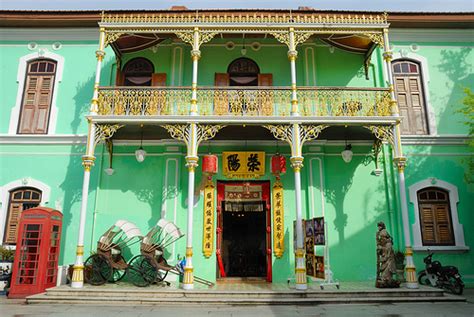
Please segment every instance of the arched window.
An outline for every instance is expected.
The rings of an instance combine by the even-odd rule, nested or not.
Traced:
[[[420,65],[414,62],[406,60],[397,60],[392,63],[392,65],[395,87],[400,114],[403,118],[401,125],[402,134],[417,135],[421,135],[428,134],[428,130],[426,110],[421,75],[422,77]]]
[[[435,187],[429,187],[418,191],[417,193],[420,215],[420,222],[423,245],[455,245],[449,198],[449,193],[445,190]]]
[[[252,60],[248,58],[240,58],[235,60],[229,65],[227,73],[229,74],[230,80],[230,86],[258,86],[258,76],[260,72],[258,65]]]
[[[56,72],[56,62],[48,59],[38,59],[29,62],[27,65],[25,82],[21,106],[20,120],[18,126],[18,134],[47,134],[49,121],[52,98]]]
[[[124,78],[124,82],[123,82],[125,86],[152,86],[152,76],[154,72],[154,67],[152,63],[148,59],[142,58],[136,58],[131,60],[125,65],[123,70]]]
[[[22,187],[24,188],[18,188],[10,191],[8,208],[5,227],[4,242],[6,244],[15,244],[16,242],[18,227],[20,216],[22,211],[35,207],[36,207],[40,204],[42,196],[42,192],[35,188]]]

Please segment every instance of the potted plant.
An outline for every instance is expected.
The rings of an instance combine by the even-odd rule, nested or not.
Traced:
[[[399,251],[395,252],[395,262],[398,280],[401,282],[403,282],[405,281],[404,272],[404,268],[405,256],[403,252]]]
[[[5,294],[5,292],[8,292],[9,286],[9,282],[11,278],[12,269],[12,265],[14,253],[15,251],[13,250],[0,245],[0,294]]]

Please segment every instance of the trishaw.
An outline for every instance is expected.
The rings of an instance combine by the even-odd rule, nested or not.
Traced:
[[[122,250],[125,246],[129,247],[141,241],[143,237],[139,229],[133,223],[123,220],[118,220],[115,224],[108,229],[99,239],[97,247],[97,252],[89,257],[84,263],[84,278],[86,282],[95,285],[101,285],[107,282],[115,283],[123,278],[127,271],[128,266],[122,254]]]
[[[182,276],[183,274],[183,261],[174,266],[170,266],[164,257],[165,248],[184,236],[178,227],[173,223],[164,219],[160,219],[154,227],[142,239],[140,248],[141,254],[134,257],[130,260],[128,267],[128,278],[135,286],[144,287],[156,282],[163,282],[169,272]],[[195,276],[194,281],[210,286],[215,285],[211,282]],[[166,285],[171,285],[165,281]]]
[[[167,262],[164,257],[165,248],[179,239],[184,236],[176,225],[173,223],[164,219],[160,219],[157,223],[141,240],[140,249],[141,254],[134,257],[130,260],[128,267],[128,279],[136,286],[142,287],[150,285],[151,283],[160,282],[164,280],[170,270],[174,269],[174,267],[167,264]]]

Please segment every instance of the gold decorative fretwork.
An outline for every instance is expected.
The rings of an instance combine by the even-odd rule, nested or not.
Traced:
[[[382,48],[384,47],[384,41],[383,34],[379,32],[368,32],[362,34],[367,37],[374,43],[378,45]]]
[[[299,44],[306,42],[310,36],[314,35],[317,32],[309,31],[294,31],[294,44],[296,48]],[[277,41],[286,45],[291,49],[290,44],[290,36],[288,31],[285,31],[281,32],[270,32],[271,35],[274,36]]]
[[[291,89],[272,89],[268,88],[250,89],[226,88],[216,88],[210,89],[199,89],[197,92],[197,102],[199,105],[199,114],[204,115],[212,115],[251,116],[286,116],[290,114]]]
[[[115,32],[108,30],[105,35],[104,47],[107,47],[108,45],[113,43],[125,33],[123,32]]]
[[[343,88],[339,89],[322,87],[318,87],[315,89],[298,89],[298,102],[300,109],[300,114],[304,116],[323,116],[327,117],[340,116],[391,116],[390,93],[388,89],[351,89]]]
[[[97,102],[99,115],[131,116],[176,115],[188,115],[190,111],[191,88],[182,87],[178,88],[167,87],[133,88],[109,87],[105,88],[99,87]],[[197,95],[198,110],[200,115],[257,116],[286,116],[290,114],[291,106],[291,89],[287,87],[282,88],[274,87],[260,87],[256,89],[223,88],[215,87],[199,89]],[[390,93],[388,89],[381,88],[363,89],[323,87],[298,89],[298,102],[301,116],[309,116],[330,117],[337,116],[391,116]]]
[[[291,145],[292,144],[293,132],[292,126],[289,124],[285,125],[263,125],[263,127],[267,129],[273,134],[276,139],[284,141]]]
[[[191,98],[191,90],[182,88],[167,88],[163,87],[149,88],[120,88],[115,87],[111,88],[100,88],[98,94],[98,115],[126,115],[133,116],[142,115],[146,116],[157,115],[185,115],[189,114],[189,101]]]
[[[374,134],[376,138],[384,142],[390,143],[393,147],[394,143],[393,128],[392,126],[375,126],[371,125],[369,126],[364,126],[364,128],[368,129]]]
[[[94,139],[94,144],[96,145],[103,141],[105,141],[113,136],[117,130],[123,127],[125,125],[117,124],[96,124],[96,129]]]
[[[194,39],[194,30],[181,30],[183,31],[178,31],[174,32],[178,38],[179,38],[184,42],[193,45]],[[201,31],[200,29],[199,34],[199,38],[198,47],[199,47],[203,44],[208,42],[218,34],[218,32],[214,31]]]
[[[300,125],[300,135],[301,145],[308,141],[316,139],[319,135],[325,128],[330,127],[327,125]]]
[[[186,124],[168,124],[163,126],[170,134],[172,138],[183,141],[189,146],[190,134],[190,125]],[[196,124],[197,136],[197,146],[203,141],[208,140],[214,138],[218,131],[225,127],[225,125],[206,125]]]
[[[172,138],[185,142],[186,145],[188,145],[189,137],[189,125],[185,124],[171,124],[167,125],[163,125],[163,128],[165,128],[171,136]]]
[[[291,145],[294,137],[293,133],[293,129],[292,125],[288,124],[289,125],[263,125],[263,127],[269,130],[273,134],[275,138],[285,141]],[[300,132],[299,138],[301,146],[306,142],[317,138],[321,132],[323,130],[329,126],[327,125],[300,125],[299,134]]]
[[[190,12],[149,14],[102,14],[102,24],[161,24],[168,25],[185,24],[187,25],[195,23],[220,25],[225,24],[279,24],[288,25],[288,23],[305,25],[312,24],[354,24],[377,25],[387,23],[387,14],[368,15],[346,14],[330,14],[283,12],[237,12],[233,13],[212,11],[208,12]],[[102,26],[107,27],[107,25]]]
[[[198,146],[202,141],[205,141],[214,138],[218,131],[227,126],[225,125],[205,125],[197,124],[197,142]]]

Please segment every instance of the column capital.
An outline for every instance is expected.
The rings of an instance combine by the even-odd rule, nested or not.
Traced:
[[[384,60],[387,62],[390,62],[391,61],[393,57],[393,53],[391,51],[387,51],[383,53]]]
[[[299,172],[303,166],[303,164],[304,158],[299,156],[292,156],[294,157],[290,157],[290,159],[291,165],[295,172]]]
[[[201,51],[198,49],[194,49],[192,50],[191,51],[191,57],[193,61],[198,60],[200,59],[201,55]]]
[[[96,57],[98,61],[102,61],[104,56],[106,55],[105,51],[103,50],[96,50]]]
[[[200,159],[196,156],[187,156],[185,157],[186,163],[187,168],[188,166],[188,170],[194,172],[195,169],[198,165],[198,159]]]
[[[288,59],[291,61],[295,61],[297,58],[298,52],[295,50],[289,50],[287,54],[288,55]]]
[[[390,100],[390,104],[391,112],[392,115],[397,115],[399,114],[398,105],[397,101],[395,100]]]
[[[82,156],[82,166],[83,166],[85,171],[88,172],[90,172],[92,166],[94,166],[95,159],[97,159],[93,156],[86,155]]]
[[[407,163],[407,158],[402,156],[398,157],[393,158],[393,160],[397,166],[399,173],[403,173]]]

